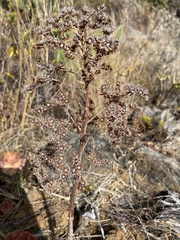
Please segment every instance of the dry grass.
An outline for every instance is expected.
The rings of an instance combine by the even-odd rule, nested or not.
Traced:
[[[94,84],[91,90],[95,101],[99,100],[99,107],[103,101],[99,96],[100,85],[105,82],[114,84],[118,81],[142,83],[150,92],[150,102],[160,107],[167,100],[170,95],[174,94],[179,99],[180,72],[180,21],[167,11],[163,10],[149,9],[148,4],[139,4],[134,1],[122,0],[120,5],[112,4],[109,10],[117,26],[115,33],[116,37],[120,39],[119,53],[107,58],[113,70],[110,74],[102,75],[99,78]],[[39,103],[49,98],[54,88],[46,89],[42,92],[37,93],[32,96],[27,92],[22,94],[22,89],[31,83],[32,75],[36,74],[36,61],[42,59],[46,62],[53,62],[64,61],[63,55],[59,52],[55,53],[47,50],[40,52],[32,49],[32,43],[37,40],[33,29],[38,23],[43,24],[46,17],[55,15],[64,3],[58,4],[58,1],[54,1],[54,5],[49,4],[44,0],[40,0],[37,4],[36,8],[25,8],[21,10],[17,7],[18,1],[14,1],[16,5],[10,5],[9,10],[0,8],[0,85],[0,151],[14,150],[23,151],[26,149],[37,150],[44,144],[46,135],[43,131],[31,128],[27,120],[27,116],[35,103]],[[167,239],[171,240],[180,238],[180,224],[162,218],[158,215],[155,209],[156,205],[148,205],[152,198],[153,189],[145,182],[142,186],[143,179],[138,181],[133,174],[133,165],[126,170],[114,163],[109,169],[110,171],[100,173],[94,172],[91,168],[85,175],[94,189],[88,198],[88,202],[99,207],[104,212],[103,219],[106,221],[101,223],[106,233],[118,229],[123,228],[123,232],[120,233],[123,239]],[[77,74],[63,75],[61,79],[67,89],[70,89],[72,99],[79,90],[76,75],[79,74],[80,65],[67,62],[70,70]],[[0,191],[0,198],[7,197],[16,201],[16,195],[14,192]],[[13,213],[17,213],[19,205],[23,203],[19,200],[25,193],[19,192],[16,208],[10,217],[12,222]],[[169,198],[178,206],[180,205],[178,197],[169,193]],[[27,229],[28,218],[24,217],[24,222],[23,229]],[[70,2],[78,7],[79,1]],[[31,6],[31,1],[27,0],[27,6]],[[80,205],[82,196],[80,192],[79,197]],[[78,104],[78,98],[73,104]],[[0,219],[3,224],[6,219]],[[50,232],[46,232],[46,235],[50,236]],[[4,237],[4,233],[0,232],[1,236]],[[143,200],[145,207],[141,205]]]

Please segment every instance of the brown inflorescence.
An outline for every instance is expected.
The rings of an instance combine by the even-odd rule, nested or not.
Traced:
[[[47,19],[46,26],[38,26],[35,30],[42,38],[32,46],[37,49],[47,46],[54,50],[59,49],[63,51],[66,58],[72,59],[77,58],[81,64],[81,75],[78,75],[84,84],[84,89],[86,93],[81,95],[83,105],[73,111],[71,105],[71,100],[69,98],[69,94],[59,79],[54,77],[69,71],[63,62],[50,64],[38,61],[37,65],[41,72],[40,74],[32,78],[33,84],[25,88],[26,91],[33,92],[44,86],[52,84],[56,86],[56,93],[51,99],[35,107],[31,112],[33,116],[30,121],[36,124],[51,131],[50,141],[48,147],[36,154],[31,154],[30,158],[35,167],[34,172],[38,175],[38,179],[46,185],[49,184],[49,170],[43,165],[45,163],[56,172],[56,178],[66,180],[71,168],[72,179],[81,179],[82,166],[81,159],[77,158],[77,162],[75,161],[76,157],[72,156],[72,161],[71,166],[64,161],[65,152],[68,146],[66,139],[68,133],[75,129],[80,136],[79,146],[83,149],[92,133],[88,133],[88,129],[91,129],[100,121],[106,124],[108,135],[113,144],[119,144],[123,136],[132,136],[132,132],[128,128],[128,116],[134,111],[138,110],[137,105],[129,101],[129,97],[136,94],[148,101],[148,91],[142,88],[142,86],[118,81],[114,87],[109,84],[104,83],[101,88],[101,94],[105,100],[105,109],[102,114],[96,115],[96,105],[86,89],[87,89],[90,83],[95,80],[97,75],[104,71],[112,71],[111,66],[104,61],[104,57],[117,51],[119,41],[110,35],[113,31],[112,21],[105,12],[105,4],[95,8],[84,7],[81,12],[69,7],[63,8],[59,14],[54,18]],[[49,116],[44,116],[47,110],[57,106],[62,106],[67,114],[67,119],[60,120]],[[56,170],[63,166],[63,170],[59,172]],[[102,29],[99,35],[96,29]],[[97,158],[93,157],[94,162],[98,162]],[[85,125],[92,126],[89,128]]]
[[[122,137],[126,136],[127,138],[128,136],[132,137],[133,135],[132,131],[129,129],[128,124],[128,116],[129,116],[134,112],[132,111],[137,111],[139,110],[138,106],[130,101],[129,96],[136,94],[143,98],[147,101],[149,97],[148,96],[148,91],[138,84],[138,85],[126,83],[118,81],[116,84],[115,88],[113,90],[113,87],[106,83],[101,86],[101,93],[107,101],[106,104],[107,104],[107,108],[105,113],[104,116],[101,116],[102,119],[105,119],[107,126],[108,130],[108,134],[112,142],[116,145],[120,144]]]

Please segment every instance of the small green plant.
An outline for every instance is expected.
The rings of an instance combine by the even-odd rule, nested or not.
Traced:
[[[142,117],[141,118],[144,124],[148,125],[152,124],[152,117],[146,115],[142,115]]]
[[[47,25],[37,27],[36,31],[42,38],[32,46],[37,50],[43,48],[48,47],[57,52],[62,51],[63,55],[68,61],[59,61],[50,63],[38,62],[38,66],[40,70],[40,74],[33,77],[33,83],[24,89],[30,93],[41,90],[42,87],[53,86],[53,96],[47,101],[38,106],[34,107],[31,112],[32,116],[30,121],[34,124],[52,131],[49,135],[50,142],[40,151],[36,154],[31,153],[30,158],[33,165],[34,173],[46,191],[52,191],[54,184],[59,188],[67,182],[71,187],[69,194],[70,195],[68,225],[67,234],[67,240],[72,240],[74,236],[73,230],[74,208],[77,195],[77,191],[85,186],[85,181],[82,173],[83,169],[84,153],[88,143],[92,140],[94,132],[97,130],[98,126],[104,124],[107,130],[106,135],[114,145],[120,145],[122,137],[132,137],[133,133],[128,126],[128,116],[138,109],[137,105],[131,101],[131,96],[136,94],[148,100],[148,91],[144,89],[139,85],[117,81],[115,85],[104,83],[97,91],[96,100],[90,88],[95,88],[102,71],[112,71],[111,65],[106,64],[106,58],[118,50],[118,40],[112,37],[113,29],[111,18],[105,12],[106,7],[103,5],[96,8],[84,7],[81,12],[69,7],[62,9],[60,13],[54,18],[47,20]],[[68,134],[73,132],[78,134],[77,149],[70,157],[70,162],[66,161],[66,156],[69,155],[67,138]],[[66,72],[69,78],[75,73],[79,89],[72,96],[71,92],[75,90],[71,86],[67,86],[60,76]],[[58,106],[65,112],[65,118],[58,119],[47,114],[49,109]],[[69,61],[78,61],[80,68],[79,72],[72,72],[68,65]],[[95,164],[96,157],[93,153],[89,153],[88,160]],[[100,98],[104,99],[104,104],[99,111],[98,102]],[[54,172],[53,179],[48,174],[52,171]],[[44,167],[44,162],[48,167],[48,169]],[[73,104],[76,100],[78,104]],[[95,109],[98,105],[98,110]]]

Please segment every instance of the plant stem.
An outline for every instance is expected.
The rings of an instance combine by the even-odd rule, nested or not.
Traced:
[[[78,159],[81,165],[82,157],[82,155],[84,151],[84,149],[87,143],[88,139],[87,137],[86,139],[87,133],[87,127],[89,119],[89,106],[90,108],[89,84],[86,84],[85,87],[85,102],[86,100],[85,112],[80,133],[80,142],[78,154]],[[68,220],[68,225],[67,236],[67,240],[73,240],[73,228],[74,210],[74,204],[76,199],[78,187],[78,178],[77,180],[75,176],[73,179],[73,183],[72,190],[70,197],[70,202]]]
[[[77,193],[78,181],[79,180],[75,179],[73,181],[73,185],[71,194],[70,199],[69,213],[68,220],[68,225],[67,236],[67,240],[73,240],[73,227],[74,211],[74,205]]]

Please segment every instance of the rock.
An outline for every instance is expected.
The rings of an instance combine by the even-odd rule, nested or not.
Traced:
[[[27,200],[28,198],[29,202],[32,202],[40,200],[42,197],[40,193],[37,188],[33,187],[32,188],[27,194]]]
[[[175,159],[171,157],[168,157],[150,148],[144,146],[136,151],[136,163],[137,173],[147,180],[149,184],[150,185],[154,186],[157,191],[158,186],[162,185],[167,189],[171,191],[179,191],[180,181],[180,163]]]

